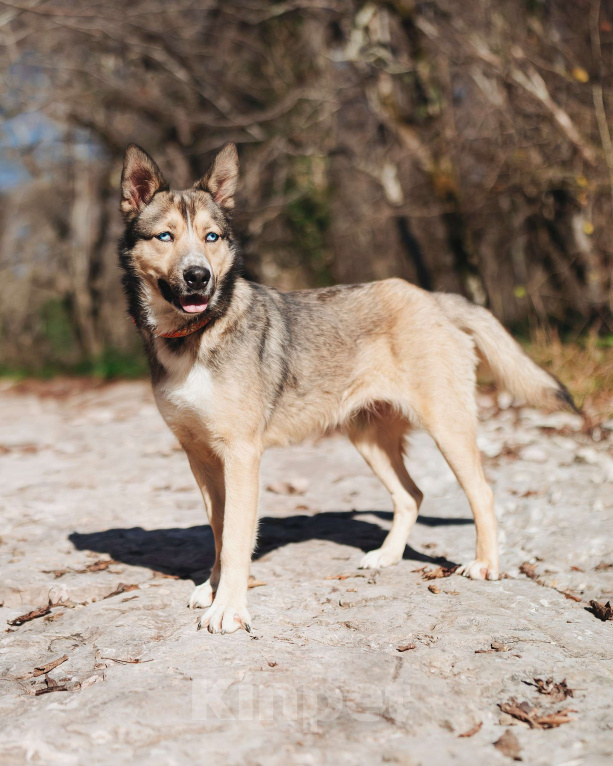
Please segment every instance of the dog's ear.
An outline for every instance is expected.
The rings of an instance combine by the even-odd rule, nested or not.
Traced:
[[[216,203],[221,207],[227,210],[232,210],[234,206],[234,196],[237,185],[239,166],[237,147],[232,143],[228,143],[219,151],[207,173],[195,184],[195,188],[201,189],[210,193]]]
[[[124,215],[128,219],[140,213],[158,191],[165,190],[169,188],[154,160],[142,149],[132,143],[127,149],[124,160],[121,183],[122,192],[121,209]]]

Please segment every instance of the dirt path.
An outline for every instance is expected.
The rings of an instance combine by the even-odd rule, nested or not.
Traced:
[[[219,637],[196,631],[197,614],[184,606],[194,582],[201,582],[212,560],[212,539],[186,459],[161,421],[145,384],[123,384],[42,397],[31,391],[0,393],[0,731],[0,763],[5,764],[327,764],[503,764],[511,758],[493,745],[508,729],[514,734],[526,764],[610,764],[613,757],[613,621],[603,623],[587,610],[590,599],[613,600],[613,462],[609,441],[596,442],[578,432],[576,418],[497,409],[486,397],[480,441],[496,492],[505,579],[495,583],[472,582],[458,576],[425,581],[423,567],[430,571],[472,558],[474,530],[466,502],[449,470],[425,435],[415,436],[408,461],[426,500],[401,565],[373,573],[355,569],[364,551],[378,546],[390,524],[390,500],[350,445],[339,437],[266,455],[262,476],[260,545],[251,572],[263,584],[249,591],[254,632]],[[530,683],[551,677],[573,689],[573,696],[542,694]],[[543,715],[570,708],[570,722],[548,729],[531,707]],[[528,711],[533,728],[499,709],[514,698]],[[6,622],[51,603],[50,612],[17,627]],[[65,656],[66,660],[47,674],[34,670]],[[304,493],[290,494],[279,483],[289,481]]]

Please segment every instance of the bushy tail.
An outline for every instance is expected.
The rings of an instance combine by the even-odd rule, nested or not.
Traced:
[[[435,294],[435,298],[443,312],[454,325],[471,336],[474,340],[477,348],[487,362],[497,382],[518,399],[527,404],[551,411],[566,408],[579,412],[565,386],[553,376],[540,367],[525,354],[519,345],[507,332],[496,318],[486,309],[471,303],[461,296],[452,294]]]

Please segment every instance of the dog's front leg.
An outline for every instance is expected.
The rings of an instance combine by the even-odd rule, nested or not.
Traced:
[[[215,561],[208,580],[195,588],[190,597],[187,605],[191,608],[207,608],[212,605],[220,578],[221,564],[221,555],[225,498],[225,489],[223,465],[217,456],[210,452],[205,452],[202,448],[196,449],[190,444],[185,444],[184,448],[188,457],[192,471],[200,488],[205,505],[210,525],[213,532],[215,545]]]
[[[226,496],[222,538],[220,578],[214,602],[201,618],[197,627],[206,628],[212,633],[230,633],[241,627],[251,631],[250,618],[247,608],[247,594],[250,563],[256,532],[261,450],[243,443],[230,449],[224,459],[224,473]]]

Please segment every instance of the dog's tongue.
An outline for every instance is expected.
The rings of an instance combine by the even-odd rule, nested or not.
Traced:
[[[188,297],[181,297],[180,300],[181,305],[184,310],[189,313],[201,313],[207,308],[208,302],[200,296],[192,296]]]

